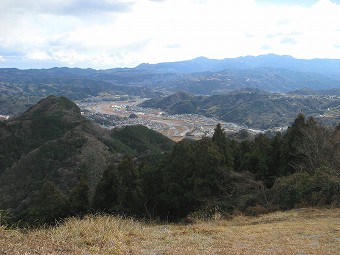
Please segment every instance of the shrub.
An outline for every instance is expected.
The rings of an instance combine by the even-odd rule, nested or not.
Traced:
[[[313,206],[324,206],[329,205],[340,206],[340,177],[329,174],[327,169],[322,168],[317,170],[315,174],[311,174],[303,172],[298,172],[286,177],[279,178],[275,183],[271,191],[271,198],[273,203],[278,205],[282,209],[290,209],[298,207]]]

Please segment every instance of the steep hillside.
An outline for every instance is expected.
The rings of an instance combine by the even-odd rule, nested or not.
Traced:
[[[80,110],[75,104],[66,98],[62,97],[49,96],[27,110],[22,116],[0,123],[0,210],[6,209],[16,214],[20,213],[22,218],[32,218],[40,210],[37,206],[41,201],[42,191],[46,192],[46,189],[54,194],[56,201],[65,201],[74,195],[73,192],[83,181],[88,188],[90,200],[94,192],[95,187],[103,172],[108,166],[121,159],[121,153],[133,155],[139,155],[136,153],[158,153],[171,148],[172,141],[161,135],[144,127],[140,135],[141,127],[129,127],[130,132],[126,132],[122,130],[111,133],[88,121],[81,115]],[[137,143],[126,142],[127,135],[131,132],[135,136],[152,137],[152,139],[141,140]]]

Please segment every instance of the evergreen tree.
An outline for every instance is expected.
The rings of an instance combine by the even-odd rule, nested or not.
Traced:
[[[112,189],[112,185],[114,185],[115,178],[114,178],[116,170],[116,166],[111,166],[104,171],[101,179],[97,185],[95,192],[92,206],[96,209],[98,209],[104,211],[109,212],[113,205],[113,202],[116,201],[116,195]]]
[[[144,198],[143,199],[144,203],[143,206],[145,211],[144,211],[146,215],[150,220],[156,217],[158,213],[157,208],[159,201],[158,195],[162,192],[162,178],[161,172],[157,166],[153,165],[146,161],[144,161],[139,165],[138,172],[140,173],[141,183],[141,187],[143,191]]]
[[[162,176],[162,191],[159,196],[161,211],[163,215],[168,215],[173,218],[179,218],[184,216],[196,207],[195,196],[193,193],[192,177],[195,171],[194,142],[183,140],[175,145],[173,151],[166,160],[160,167],[160,172]]]
[[[198,142],[195,155],[195,171],[191,181],[194,183],[194,194],[196,199],[200,201],[206,201],[218,193],[218,184],[221,177],[219,169],[223,164],[224,157],[219,153],[219,147],[214,144],[209,138],[204,138],[199,141]]]
[[[260,180],[264,181],[267,186],[271,186],[273,183],[272,184],[272,179],[275,174],[275,173],[274,169],[270,168],[272,167],[272,153],[273,153],[270,139],[266,136],[264,134],[260,134],[255,137],[254,143],[254,147],[251,156],[252,167],[251,172],[253,172],[258,180]]]
[[[330,156],[331,156],[333,160],[332,159],[333,166],[337,176],[340,176],[340,122],[339,124],[331,135],[330,141],[332,149],[332,152]]]
[[[223,158],[222,157],[222,162],[225,166],[233,168],[234,166],[234,162],[233,153],[230,141],[228,141],[226,134],[222,127],[220,123],[219,122],[214,130],[214,133],[212,139],[213,143],[217,145],[219,153]]]
[[[283,175],[285,174],[285,170],[287,163],[285,158],[284,145],[284,141],[283,137],[280,132],[271,139],[271,147],[272,149],[270,153],[271,158],[271,162],[270,167],[272,169],[273,175],[274,177],[278,177]],[[271,179],[274,181],[274,178]]]
[[[250,161],[249,161],[251,153],[253,149],[254,143],[253,141],[248,141],[246,140],[241,142],[236,146],[234,146],[235,169],[235,170],[240,172],[243,171],[249,171],[250,167],[251,169]]]
[[[86,182],[82,180],[83,181],[80,181],[76,187],[72,190],[68,200],[70,214],[73,215],[82,215],[86,213],[88,211],[89,207],[89,188]]]
[[[140,214],[143,209],[143,195],[141,187],[141,180],[137,169],[132,161],[132,157],[128,156],[117,166],[114,166],[105,171],[101,180],[98,185],[95,193],[93,206],[97,209],[103,210],[108,212],[123,213],[134,215]]]
[[[117,199],[118,205],[117,203],[118,212],[120,211],[129,213],[134,214],[139,214],[143,210],[142,206],[144,202],[143,199],[143,192],[141,186],[141,180],[139,174],[138,169],[133,162],[131,156],[128,156],[118,165],[117,170],[117,177],[118,182],[116,187],[117,195]]]
[[[48,223],[53,223],[57,220],[67,215],[67,201],[65,197],[58,190],[55,184],[50,181],[46,181],[42,186],[42,187],[34,201],[32,207],[22,214],[26,215],[22,218],[26,218],[28,222],[35,224]]]

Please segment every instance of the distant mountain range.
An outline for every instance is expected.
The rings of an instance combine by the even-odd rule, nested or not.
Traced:
[[[154,64],[142,64],[134,68],[151,72],[183,74],[179,79],[169,81],[165,80],[157,82],[156,88],[173,92],[177,90],[184,91],[195,94],[221,94],[243,88],[256,88],[271,92],[288,92],[294,90],[306,88],[316,90],[322,90],[336,88],[340,88],[340,60],[334,59],[313,59],[309,60],[301,59],[296,59],[290,56],[282,56],[271,54],[256,57],[252,56],[233,58],[227,58],[218,60],[201,57],[192,60]]]
[[[229,59],[215,60],[202,57],[187,61],[153,64],[142,64],[134,68],[119,68],[103,70],[72,68],[58,68],[21,70],[10,68],[0,69],[0,114],[10,115],[22,113],[26,108],[41,99],[51,94],[67,97],[74,100],[107,94],[131,95],[151,98],[180,91],[198,95],[208,95],[225,94],[239,89],[250,88],[260,89],[269,92],[287,93],[293,91],[322,91],[317,93],[333,95],[340,87],[340,60],[324,59],[301,60],[286,56],[280,56],[271,54],[255,57],[251,56]]]
[[[222,71],[187,74],[183,74],[181,78],[174,81],[170,80],[159,81],[153,88],[163,91],[171,91],[169,92],[184,91],[193,94],[203,95],[224,94],[233,91],[246,88],[251,88],[264,90],[268,92],[273,92],[286,93],[295,90],[308,88],[314,90],[327,90],[335,88],[340,88],[340,81],[325,75],[314,73],[307,73],[269,67],[259,67],[261,68],[249,69],[227,69]]]
[[[171,62],[155,64],[142,64],[136,67],[136,69],[157,71],[161,72],[182,73],[214,72],[230,69],[253,69],[263,67],[267,67],[291,70],[301,72],[311,72],[323,74],[331,74],[340,75],[340,60],[336,59],[313,59],[309,60],[303,59],[296,59],[290,56],[283,56],[272,54],[267,55],[238,57],[239,58],[227,58],[219,60],[200,57],[192,60],[175,62]]]

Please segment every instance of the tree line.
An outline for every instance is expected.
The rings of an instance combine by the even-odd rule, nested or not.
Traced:
[[[229,139],[219,123],[212,137],[205,137],[197,141],[185,139],[175,144],[171,152],[148,157],[138,158],[127,156],[118,164],[114,164],[107,168],[97,186],[93,195],[89,194],[88,182],[82,181],[76,186],[68,197],[63,196],[53,183],[49,181],[42,186],[41,194],[38,194],[33,207],[23,215],[18,216],[32,222],[52,222],[57,218],[86,214],[90,212],[103,212],[113,214],[121,214],[135,217],[166,220],[180,220],[195,215],[211,216],[215,213],[230,214],[239,211],[253,215],[278,210],[285,210],[299,207],[322,206],[340,206],[340,125],[330,129],[320,125],[312,118],[307,119],[300,113],[285,133],[278,133],[273,136],[259,134],[252,140],[240,141]]]
[[[146,162],[134,164],[132,158],[127,157],[124,161],[117,166],[109,168],[98,185],[93,202],[93,207],[109,213],[122,213],[130,215],[143,216],[158,218],[180,219],[194,212],[211,213],[217,210],[228,214],[237,211],[242,211],[254,214],[282,209],[288,209],[304,206],[340,206],[340,125],[333,130],[319,125],[313,118],[306,119],[301,113],[284,134],[278,133],[273,137],[269,137],[264,134],[257,135],[254,140],[237,141],[229,139],[219,123],[212,138],[205,137],[198,141],[184,140],[176,144],[171,153],[164,155],[157,165]]]

